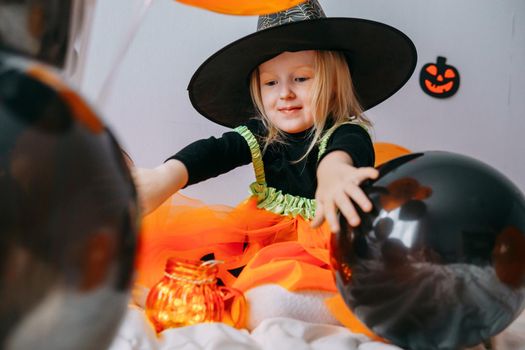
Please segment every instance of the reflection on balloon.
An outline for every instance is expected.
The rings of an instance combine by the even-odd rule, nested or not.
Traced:
[[[525,251],[525,236],[515,227],[509,226],[497,235],[492,254],[495,270],[498,277],[502,282],[514,287],[518,289],[523,282],[525,274],[525,255],[523,254]]]
[[[134,258],[137,226],[136,195],[129,171],[113,137],[83,100],[58,79],[41,67],[29,66],[24,69],[10,65],[0,58],[0,345],[4,349],[104,349],[109,345],[127,304]]]
[[[269,14],[285,10],[305,1],[306,0],[249,0],[251,1],[242,0],[176,0],[182,3],[220,13],[234,15],[258,15]]]
[[[457,154],[437,151],[406,155],[381,165],[379,178],[362,186],[375,206],[370,214],[361,213],[362,221],[360,226],[352,229],[341,216],[341,232],[333,237],[331,244],[332,261],[338,288],[347,305],[375,333],[404,348],[417,349],[455,349],[479,344],[500,332],[516,318],[525,307],[525,199],[518,189],[500,173],[482,162]]]

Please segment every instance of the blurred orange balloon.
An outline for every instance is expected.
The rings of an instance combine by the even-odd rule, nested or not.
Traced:
[[[374,144],[375,158],[375,165],[376,167],[388,161],[401,156],[411,153],[411,151],[401,146],[390,143],[378,142]]]
[[[306,0],[177,0],[177,1],[188,5],[197,7],[220,13],[234,15],[260,15],[273,13],[285,10],[305,1]]]

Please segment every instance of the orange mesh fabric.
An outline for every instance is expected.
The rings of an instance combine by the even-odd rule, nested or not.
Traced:
[[[172,197],[154,212],[147,216],[143,221],[137,261],[137,283],[148,288],[162,278],[165,263],[169,257],[174,256],[197,260],[213,252],[214,259],[225,261],[220,266],[219,276],[226,285],[232,285],[244,291],[261,284],[276,283],[290,290],[313,289],[336,291],[329,263],[328,245],[330,234],[327,224],[318,229],[312,229],[309,223],[301,217],[294,218],[282,216],[257,208],[255,198],[251,198],[234,208],[226,206],[208,206],[196,200],[177,194]],[[238,280],[227,271],[247,265]]]
[[[256,199],[252,197],[234,208],[226,206],[208,206],[199,201],[176,194],[143,220],[143,224],[137,259],[137,283],[145,287],[149,288],[162,278],[166,261],[169,257],[174,256],[190,259],[198,259],[212,253],[217,260],[223,260],[224,264],[220,265],[219,277],[228,286],[232,286],[244,292],[252,288],[268,283],[277,284],[291,291],[304,290],[319,290],[337,292],[329,261],[329,239],[331,234],[326,223],[317,229],[312,229],[309,222],[300,217],[294,218],[278,215],[256,207]],[[340,322],[355,332],[375,337],[348,309],[340,298],[327,300],[327,307]],[[227,271],[245,266],[238,278]]]
[[[208,206],[199,201],[177,194],[169,199],[155,211],[144,218],[137,257],[137,283],[148,288],[157,282],[163,275],[165,263],[169,257],[174,256],[197,260],[213,252],[214,259],[225,261],[220,266],[219,277],[228,285],[232,285],[234,277],[226,271],[246,265],[251,258],[263,247],[280,242],[297,240],[296,224],[295,220],[265,211],[256,208],[255,199],[249,199],[234,208],[226,206]]]
[[[374,333],[363,324],[350,310],[346,305],[340,294],[338,294],[333,297],[326,299],[325,303],[332,314],[343,325],[351,330],[355,333],[360,333],[365,335],[374,340],[386,342],[386,340],[380,337]]]

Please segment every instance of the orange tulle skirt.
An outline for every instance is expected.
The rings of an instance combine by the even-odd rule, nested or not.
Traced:
[[[221,260],[218,276],[225,285],[233,287],[245,292],[251,288],[270,283],[279,285],[291,291],[314,290],[337,292],[329,260],[329,239],[331,234],[326,223],[319,228],[314,229],[310,227],[310,223],[301,217],[294,218],[275,214],[257,207],[255,198],[249,198],[236,207],[207,205],[197,200],[176,194],[143,220],[136,266],[136,283],[148,289],[162,278],[166,262],[172,256],[194,260],[209,259]],[[327,301],[328,307],[337,319],[353,331],[374,336],[346,307],[339,296]]]

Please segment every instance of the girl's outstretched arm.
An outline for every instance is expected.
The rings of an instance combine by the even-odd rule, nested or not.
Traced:
[[[339,222],[337,216],[337,209],[345,216],[350,225],[355,226],[359,225],[360,219],[351,200],[357,204],[363,211],[367,212],[372,209],[372,204],[359,185],[365,180],[377,178],[378,172],[375,168],[369,167],[355,168],[351,158],[345,151],[334,151],[324,157],[321,161],[317,169],[317,178],[318,184],[315,197],[317,205],[316,214],[312,222],[312,227],[317,227],[321,225],[325,219],[328,221],[332,232],[339,232]]]
[[[186,185],[188,181],[188,172],[184,164],[180,160],[170,159],[161,165],[153,169],[139,168],[132,168],[132,173],[138,192],[142,215],[146,215],[154,210],[167,199]]]

